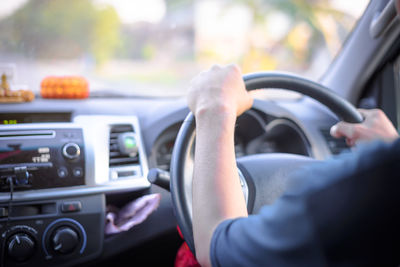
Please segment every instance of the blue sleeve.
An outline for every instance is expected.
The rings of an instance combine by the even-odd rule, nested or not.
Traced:
[[[334,252],[347,253],[356,252],[357,248],[363,246],[356,243],[348,251],[340,252],[343,243],[343,239],[336,241],[331,230],[335,230],[334,235],[343,236],[356,231],[346,229],[346,218],[352,218],[351,214],[356,210],[366,210],[364,206],[366,202],[356,201],[370,196],[371,189],[365,190],[359,189],[362,182],[372,180],[380,183],[384,182],[380,175],[369,170],[375,166],[382,174],[383,164],[389,164],[394,183],[400,186],[398,180],[400,152],[400,140],[393,145],[378,143],[360,150],[355,153],[349,153],[322,163],[311,165],[294,175],[292,182],[287,192],[272,205],[264,206],[259,213],[245,218],[239,218],[222,222],[215,230],[211,241],[210,254],[212,265],[218,266],[327,266],[331,261],[330,255],[337,256]],[[369,216],[366,212],[358,217],[355,225],[359,225]],[[357,240],[362,240],[365,233],[360,232],[358,236],[348,235]],[[347,191],[351,192],[344,203],[341,193]],[[328,192],[325,188],[337,190],[332,195]],[[337,213],[335,217],[329,214],[331,209]],[[399,198],[399,192],[393,190],[393,195]],[[337,214],[342,215],[341,220],[337,220]],[[343,205],[335,205],[336,202],[340,203],[342,198]],[[360,170],[363,175],[359,177]],[[333,239],[336,244],[331,244]],[[351,209],[349,203],[353,203]],[[368,258],[364,254],[361,257]],[[391,173],[387,171],[386,176]]]
[[[224,221],[215,230],[211,243],[211,260],[213,266],[311,266],[325,266],[324,260],[321,256],[319,249],[318,242],[313,231],[313,226],[305,211],[304,204],[295,197],[285,197],[280,199],[273,205],[263,207],[259,214],[237,219]]]

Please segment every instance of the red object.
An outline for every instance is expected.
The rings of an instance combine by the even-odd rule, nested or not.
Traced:
[[[199,264],[191,251],[186,242],[184,242],[178,250],[175,261],[174,267],[201,267],[200,264]],[[177,228],[178,232],[183,240],[183,236],[180,230],[179,226],[177,226]]]
[[[176,257],[174,267],[200,267],[199,263],[198,263],[190,249],[186,243],[187,242],[184,242],[179,249],[177,254]]]
[[[43,79],[41,83],[41,96],[44,98],[81,99],[87,98],[89,95],[89,84],[87,80],[83,77],[77,76],[50,76]]]
[[[184,238],[179,226],[177,226],[177,230],[181,238],[184,239]]]

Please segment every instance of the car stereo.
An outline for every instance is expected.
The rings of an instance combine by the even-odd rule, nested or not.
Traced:
[[[85,184],[85,153],[82,128],[59,128],[55,129],[38,129],[4,130],[0,131],[0,192],[10,191],[10,183],[12,180],[14,190],[40,189],[81,185]]]

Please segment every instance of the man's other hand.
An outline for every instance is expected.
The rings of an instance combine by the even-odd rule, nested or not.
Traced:
[[[354,123],[340,122],[333,126],[330,130],[331,135],[336,138],[346,137],[346,141],[349,146],[353,146],[361,142],[370,141],[378,139],[390,142],[394,140],[400,136],[391,122],[382,110],[378,109],[364,110],[366,109],[359,109],[359,111],[364,117],[364,121],[361,123]]]

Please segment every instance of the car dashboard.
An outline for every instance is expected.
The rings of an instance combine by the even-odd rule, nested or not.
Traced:
[[[0,224],[2,263],[6,266],[69,266],[98,263],[112,258],[125,251],[133,251],[147,241],[176,231],[176,224],[169,192],[149,182],[147,175],[152,167],[168,171],[175,140],[181,124],[189,111],[183,98],[90,98],[85,100],[58,100],[38,99],[32,103],[18,104],[5,104],[0,107],[1,120],[0,133]],[[237,118],[235,133],[235,154],[239,157],[260,153],[288,153],[304,155],[318,159],[324,159],[347,149],[344,141],[330,138],[328,129],[338,120],[331,112],[317,102],[305,97],[294,100],[276,100],[256,99],[252,109]],[[154,193],[161,194],[161,202],[157,210],[142,223],[123,233],[108,235],[104,233],[108,205],[123,205],[139,197]]]

